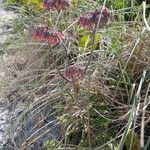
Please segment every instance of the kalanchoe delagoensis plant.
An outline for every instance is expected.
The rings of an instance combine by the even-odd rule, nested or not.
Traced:
[[[34,40],[40,40],[44,42],[46,42],[50,45],[52,46],[56,46],[58,44],[62,41],[63,41],[65,37],[64,36],[61,32],[55,31],[55,30],[48,27],[41,26],[37,26],[34,30],[33,32],[33,36]]]
[[[70,5],[70,0],[44,0],[44,7],[48,10],[58,10],[58,11],[62,10],[66,10]]]
[[[85,69],[82,67],[76,64],[71,64],[73,65],[68,65],[64,72],[64,76],[71,84],[74,96],[74,99],[78,99],[78,96],[80,87],[79,84],[80,86],[79,82],[81,79],[84,73]]]
[[[81,78],[84,72],[84,68],[76,64],[72,64],[74,65],[68,65],[64,73],[65,78],[71,82],[73,83],[74,81],[74,83],[79,81]]]
[[[97,27],[102,28],[108,23],[108,22],[111,17],[112,19],[112,13],[108,8],[104,7],[105,8],[97,9],[93,12],[87,12],[81,16],[78,23],[79,23],[79,25],[89,30],[94,30],[94,29],[98,24],[98,20],[99,22],[99,26]],[[99,18],[100,16],[100,20]]]

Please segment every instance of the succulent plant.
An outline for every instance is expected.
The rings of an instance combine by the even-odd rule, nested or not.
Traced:
[[[58,10],[58,11],[67,9],[70,5],[70,0],[44,0],[44,7],[49,10]]]
[[[64,73],[64,76],[71,82],[76,82],[82,77],[84,70],[85,69],[80,66],[76,64],[72,64],[74,65],[68,65]]]
[[[89,30],[93,30],[98,24],[99,22],[99,26],[97,27],[102,28],[107,24],[107,23],[112,16],[112,12],[107,8],[106,7],[98,9],[97,9],[93,12],[87,12],[81,16],[78,22],[80,26],[81,26]]]
[[[34,29],[33,34],[34,41],[35,40],[43,40],[41,41],[46,42],[52,46],[54,46],[58,44],[62,41],[63,41],[65,37],[64,36],[61,32],[55,31],[55,30],[48,27],[42,26],[38,26]]]

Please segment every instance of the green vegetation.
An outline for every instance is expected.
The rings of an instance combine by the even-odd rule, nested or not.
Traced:
[[[27,5],[30,9],[34,9],[33,8],[38,10],[42,10],[43,9],[43,5],[42,0],[6,0],[6,4],[10,6],[21,6],[19,7],[23,6],[22,7],[26,6],[27,8]],[[28,10],[29,12],[31,11],[29,10]]]
[[[64,10],[45,10],[41,0],[27,0],[23,1],[11,0],[6,0],[10,5],[6,5],[11,8],[13,3],[20,3],[21,5],[12,8],[19,13],[18,18],[14,23],[14,33],[18,33],[17,38],[12,38],[10,43],[6,48],[6,53],[9,57],[10,61],[6,62],[7,66],[11,66],[4,71],[14,72],[17,76],[13,76],[6,73],[5,78],[6,83],[3,84],[3,93],[8,88],[17,90],[18,93],[22,93],[26,98],[24,103],[35,113],[38,108],[43,105],[51,105],[55,111],[57,120],[61,127],[62,139],[45,141],[44,145],[46,149],[65,149],[112,150],[140,150],[144,146],[145,150],[150,144],[149,140],[150,132],[148,131],[150,123],[149,119],[150,115],[149,100],[150,82],[150,55],[149,51],[150,43],[150,32],[146,26],[144,20],[149,24],[150,20],[149,14],[144,18],[142,5],[133,0],[110,0],[106,1],[98,0],[74,0],[68,8]],[[94,20],[92,25],[86,20],[89,16],[84,20],[80,20],[82,15],[90,11],[95,13],[95,9],[101,6],[105,5],[113,15],[110,17],[108,22],[99,28],[98,23]],[[25,140],[19,148],[23,149],[37,140],[38,137],[31,136],[31,139]],[[19,101],[19,98],[14,97],[11,103]],[[146,4],[146,10],[150,9],[150,5]],[[39,9],[33,9],[32,4]],[[20,123],[24,124],[28,121],[25,120]],[[47,124],[43,123],[40,128]],[[36,125],[39,126],[39,119]],[[46,91],[42,89],[46,86]],[[26,107],[25,111],[29,112]]]

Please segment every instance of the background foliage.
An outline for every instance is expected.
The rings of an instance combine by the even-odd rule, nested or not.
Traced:
[[[134,0],[110,0],[106,1],[106,6],[114,11],[114,18],[105,28],[99,29],[95,35],[95,43],[92,42],[92,32],[79,27],[79,25],[74,23],[77,18],[87,11],[93,10],[103,4],[102,0],[92,1],[94,0],[74,0],[71,8],[65,11],[60,15],[57,11],[49,12],[43,9],[41,1],[35,0],[17,1],[7,0],[11,7],[13,3],[22,4],[14,8],[16,12],[19,12],[19,16],[14,23],[14,33],[17,33],[17,38],[13,38],[7,47],[6,53],[9,59],[6,63],[4,69],[6,73],[6,78],[8,82],[4,84],[4,94],[10,102],[10,93],[19,93],[19,96],[11,99],[14,105],[18,104],[20,99],[20,95],[25,95],[25,112],[32,112],[38,114],[40,106],[52,106],[56,113],[56,118],[61,127],[62,140],[47,140],[43,145],[48,149],[70,148],[87,149],[106,149],[110,150],[115,149],[136,149],[140,148],[141,130],[141,125],[144,123],[145,125],[144,139],[145,145],[149,145],[149,119],[150,113],[148,91],[149,93],[149,79],[150,75],[149,70],[150,59],[149,48],[150,32],[144,28],[142,9],[141,3]],[[78,99],[74,99],[74,95],[72,85],[62,79],[56,71],[55,65],[57,64],[60,71],[64,71],[66,60],[66,53],[62,43],[55,47],[48,47],[47,44],[40,41],[36,42],[32,39],[32,34],[34,27],[41,24],[55,27],[67,37],[65,43],[67,46],[68,51],[67,55],[72,63],[85,64],[89,59],[89,55],[94,44],[94,48],[93,57],[86,75],[77,86],[79,89],[79,95]],[[35,126],[41,128],[47,125],[46,118],[42,113],[41,117],[37,118]],[[22,143],[28,146],[38,139],[31,136],[24,139]],[[19,132],[22,126],[28,122],[28,118],[21,114],[19,117],[21,118]],[[144,121],[142,119],[141,115],[145,111]],[[56,59],[56,64],[52,60],[52,55]],[[10,86],[10,90],[7,94],[5,90]],[[40,121],[44,118],[43,125]],[[149,21],[148,12],[147,19]]]

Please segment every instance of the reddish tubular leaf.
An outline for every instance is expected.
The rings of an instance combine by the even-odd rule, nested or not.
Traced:
[[[39,26],[35,28],[33,34],[33,39],[36,40],[40,40],[44,42],[48,42],[49,45],[54,46],[58,45],[59,43],[65,39],[64,35],[60,32],[58,32],[53,29],[47,27]]]
[[[49,10],[57,10],[58,11],[67,9],[70,5],[70,0],[44,0],[43,4],[44,2],[44,7]]]
[[[57,32],[57,35],[60,41],[63,41],[65,38],[63,34],[59,32]]]
[[[99,24],[99,28],[103,28],[105,25],[106,27],[106,25],[111,17],[112,17],[112,13],[108,8],[104,7],[105,8],[97,9],[93,12],[87,12],[81,16],[78,23],[79,23],[79,25],[89,30],[93,30],[93,29],[98,23],[98,21],[100,21]],[[98,18],[101,17],[100,19]]]
[[[83,74],[84,70],[83,68],[78,65],[74,65],[76,64],[72,65],[69,65],[66,69],[64,73],[64,76],[71,82],[75,82],[79,81]]]

